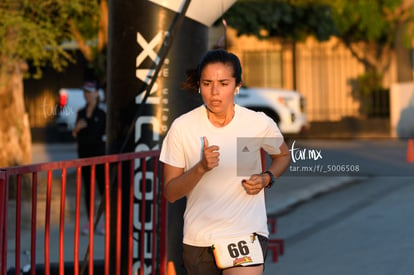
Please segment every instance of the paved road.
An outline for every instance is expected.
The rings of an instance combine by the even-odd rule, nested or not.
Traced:
[[[296,192],[305,191],[311,196],[326,192],[310,192],[312,188],[326,188],[328,194],[313,200],[299,199],[300,207],[291,207],[276,213],[278,217],[278,233],[270,237],[285,239],[285,254],[275,265],[268,257],[265,275],[276,274],[300,275],[349,274],[363,275],[370,274],[412,274],[414,265],[411,260],[414,255],[414,239],[412,235],[414,228],[414,163],[406,162],[406,140],[309,140],[296,142],[294,146],[290,142],[290,148],[297,148],[295,152],[314,149],[319,152],[314,154],[315,158],[301,160],[298,153],[295,165],[311,167],[333,165],[358,165],[359,169],[358,173],[348,173],[340,172],[334,173],[288,171],[284,180],[289,181],[289,185],[305,185],[307,180],[308,187],[292,189]],[[348,175],[350,180],[340,188],[334,187],[340,178],[346,181]],[[279,193],[275,193],[271,198],[276,198],[287,195],[287,191],[283,190]],[[333,186],[326,184],[318,186],[318,181],[332,180]],[[278,187],[285,188],[284,181]],[[323,156],[318,160],[316,156]],[[303,205],[303,201],[309,202]]]
[[[33,143],[32,146],[32,163],[38,163],[54,161],[67,160],[73,159],[77,158],[76,143],[52,143],[48,144],[42,143]]]
[[[277,274],[284,275],[323,275],[327,274],[344,275],[385,275],[389,274],[398,275],[406,275],[413,274],[414,266],[414,240],[413,236],[414,228],[414,177],[375,177],[322,197],[305,204],[286,215],[278,217],[278,237],[285,239],[286,250],[284,256],[280,258],[278,263],[272,264],[268,258],[265,275],[272,275]]]

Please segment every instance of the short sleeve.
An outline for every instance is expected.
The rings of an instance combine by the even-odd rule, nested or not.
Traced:
[[[265,150],[268,154],[273,155],[281,154],[280,153],[280,147],[284,141],[283,135],[282,135],[280,130],[277,125],[272,119],[267,116],[263,114],[265,116],[266,124],[263,136],[262,145],[263,150]]]
[[[182,137],[181,136],[182,131],[179,131],[177,124],[173,123],[163,141],[160,156],[160,161],[169,165],[181,168],[185,168],[185,162]]]

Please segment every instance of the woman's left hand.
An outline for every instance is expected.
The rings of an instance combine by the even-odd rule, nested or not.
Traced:
[[[266,178],[261,174],[254,174],[248,179],[246,179],[242,181],[242,185],[246,191],[247,194],[252,195],[258,194],[266,185]]]

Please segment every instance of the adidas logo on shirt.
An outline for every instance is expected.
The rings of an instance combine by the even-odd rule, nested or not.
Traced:
[[[242,148],[242,152],[250,152],[250,151],[247,146],[244,146],[243,150]]]

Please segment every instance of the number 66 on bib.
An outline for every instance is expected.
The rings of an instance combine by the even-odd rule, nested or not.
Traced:
[[[215,259],[217,267],[221,269],[224,269],[237,266],[245,266],[263,264],[264,262],[262,249],[260,243],[256,234],[251,234],[246,236],[234,238],[229,240],[219,242],[213,245],[212,246],[213,252]]]

